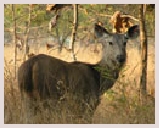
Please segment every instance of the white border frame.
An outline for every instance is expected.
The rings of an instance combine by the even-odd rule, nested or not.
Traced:
[[[1,126],[0,127],[17,127],[15,128],[22,127],[27,127],[27,125],[23,124],[18,125],[16,124],[14,125],[4,124],[4,65],[3,67],[4,63],[4,4],[34,4],[32,3],[45,4],[49,4],[53,3],[64,4],[62,3],[68,4],[72,3],[73,4],[151,4],[155,4],[155,29],[156,27],[155,32],[155,42],[158,42],[156,43],[155,44],[155,78],[158,76],[159,67],[157,66],[156,65],[159,65],[157,57],[157,54],[159,54],[159,51],[157,50],[159,45],[158,38],[159,36],[156,36],[157,31],[158,27],[158,22],[159,24],[158,17],[158,9],[159,11],[156,1],[145,0],[141,2],[142,1],[136,0],[131,1],[125,0],[116,1],[114,0],[92,0],[94,1],[86,0],[74,1],[69,0],[65,1],[61,0],[47,0],[43,1],[33,0],[27,0],[27,2],[26,1],[18,0],[14,1],[10,0],[6,0],[3,2],[4,1],[0,1],[1,5],[0,3],[1,8],[0,9],[1,15],[2,17],[0,21],[1,23],[1,41],[0,45],[1,45],[0,49],[1,55],[0,53],[1,59],[1,75],[0,73],[1,81],[0,98],[1,102],[0,111]],[[156,91],[155,95],[156,99],[155,106],[155,124],[113,124],[99,124],[79,125],[75,125],[55,124],[48,124],[47,126],[50,127],[67,127],[71,128],[78,127],[100,127],[102,128],[109,127],[107,128],[114,127],[118,128],[123,127],[121,128],[126,127],[124,128],[133,127],[131,128],[138,127],[148,128],[151,127],[159,127],[159,115],[158,117],[159,112],[158,97],[159,97],[157,92],[159,83],[158,79],[155,79],[155,86]],[[42,128],[46,126],[43,126],[44,124],[41,125],[37,124],[35,124]],[[30,124],[30,127],[36,127],[34,126]]]

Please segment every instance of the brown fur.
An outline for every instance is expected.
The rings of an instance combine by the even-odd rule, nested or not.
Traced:
[[[42,54],[31,57],[28,61],[25,61],[21,66],[18,71],[18,79],[19,87],[22,93],[25,92],[32,99],[37,99],[41,100],[50,98],[56,101],[60,101],[62,100],[66,101],[67,104],[71,103],[71,107],[73,104],[79,108],[73,112],[78,115],[79,113],[83,113],[88,110],[87,109],[87,103],[92,113],[93,114],[96,108],[96,107],[99,103],[100,99],[99,95],[106,91],[100,91],[101,88],[105,90],[106,90],[111,87],[112,87],[113,81],[107,79],[107,83],[105,83],[105,78],[102,78],[99,71],[98,71],[94,68],[99,65],[92,65],[80,62],[66,62],[50,56]],[[107,85],[105,88],[100,86],[101,82]]]
[[[84,114],[88,109],[91,110],[91,114],[93,114],[100,100],[100,95],[104,93],[107,89],[111,88],[118,77],[119,72],[121,68],[124,64],[126,60],[126,41],[127,39],[125,34],[119,34],[113,33],[107,35],[110,37],[103,37],[98,40],[103,46],[102,54],[102,58],[98,65],[93,65],[75,61],[76,62],[68,62],[58,59],[54,57],[42,54],[36,55],[32,57],[21,65],[18,71],[18,84],[20,89],[22,93],[25,92],[31,99],[37,99],[41,100],[50,99],[56,101],[63,101],[67,104],[67,108],[72,107],[75,115]],[[99,67],[100,64],[100,69]]]

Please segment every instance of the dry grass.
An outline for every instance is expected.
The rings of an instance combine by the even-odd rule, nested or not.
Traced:
[[[5,71],[5,76],[4,95],[5,100],[4,105],[5,112],[4,119],[4,123],[99,123],[120,124],[122,123],[127,124],[131,123],[146,124],[154,124],[155,122],[155,78],[154,74],[155,70],[155,59],[154,55],[155,51],[154,44],[154,40],[149,40],[148,52],[147,88],[149,96],[147,96],[147,100],[146,104],[141,104],[139,96],[139,91],[140,75],[140,54],[138,48],[138,44],[133,41],[128,43],[127,50],[127,60],[126,65],[123,72],[120,73],[120,77],[111,90],[108,90],[108,92],[101,96],[101,104],[97,108],[93,117],[92,122],[89,121],[90,117],[89,116],[81,118],[74,117],[69,110],[74,110],[72,109],[64,109],[67,108],[63,105],[59,105],[56,108],[56,104],[52,101],[47,101],[49,107],[44,109],[44,103],[39,102],[37,115],[32,116],[28,120],[28,111],[33,111],[30,109],[25,109],[26,106],[22,106],[21,101],[21,96],[19,91],[17,88],[17,84],[16,80],[13,80],[14,74],[14,65],[8,63],[12,58],[12,54],[15,50],[13,48],[7,47],[4,48],[4,56],[6,60]],[[88,47],[88,48],[75,49],[75,52],[77,52],[77,59],[86,62],[95,63],[101,59],[101,52],[97,53],[93,53],[93,45],[92,48]],[[59,58],[67,61],[71,61],[71,57],[67,50],[64,49],[60,55],[58,54],[57,50],[53,50],[49,53],[45,48],[40,48],[39,53],[50,54]],[[18,54],[18,57],[21,58],[23,54]],[[100,44],[98,47],[99,51],[101,50]],[[31,49],[30,52],[34,52],[34,49]],[[21,61],[18,61],[18,65],[20,65]]]

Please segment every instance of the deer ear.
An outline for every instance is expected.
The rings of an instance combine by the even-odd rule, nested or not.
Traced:
[[[133,26],[128,29],[128,33],[127,33],[129,38],[136,38],[140,36],[140,29],[139,25],[135,25]]]

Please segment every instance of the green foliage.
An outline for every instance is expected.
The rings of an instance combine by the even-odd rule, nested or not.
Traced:
[[[104,27],[105,27],[110,31],[112,31],[112,26],[110,22],[110,17],[104,16],[105,15],[112,15],[115,11],[119,10],[124,12],[125,13],[137,17],[135,18],[139,18],[139,9],[139,5],[135,4],[131,5],[118,5],[112,4],[114,5],[108,4],[93,4],[95,5],[87,4],[86,4],[79,5],[78,25],[79,29],[78,30],[78,34],[82,36],[83,38],[85,34],[83,32],[84,28],[87,28],[88,31],[92,31],[93,26],[96,21],[99,20],[103,22]],[[38,4],[32,8],[30,15],[31,13],[31,18],[30,27],[36,27],[45,26],[43,32],[44,30],[46,34],[47,33],[50,19],[55,15],[55,11],[50,14],[46,14],[46,5],[42,5]],[[71,8],[66,8],[68,9],[64,9],[60,10],[60,16],[57,23],[58,33],[59,36],[64,36],[72,32],[73,20],[73,9]],[[28,16],[29,12],[29,4],[15,4],[15,15],[17,15],[13,18],[17,20],[17,26],[26,27],[27,25]],[[9,28],[13,27],[12,6],[12,4],[7,4],[5,8],[4,9],[4,26],[5,28]],[[153,8],[152,11],[148,11],[146,15],[146,25],[148,29],[148,35],[154,35],[154,27],[155,22],[154,17],[155,12]],[[54,28],[53,28],[51,33],[49,34],[56,35],[56,32]]]

